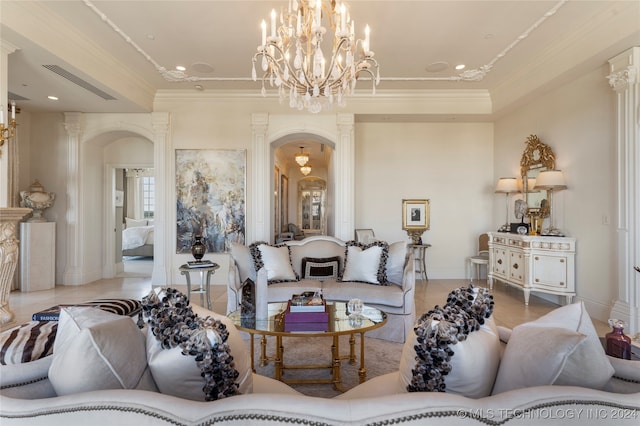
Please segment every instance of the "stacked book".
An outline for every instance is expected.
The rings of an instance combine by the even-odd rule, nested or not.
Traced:
[[[300,300],[299,295],[295,295],[288,301],[287,308],[284,314],[284,325],[285,331],[329,331],[328,323],[329,315],[325,300],[321,298],[321,304],[311,300],[304,304],[292,303],[292,301]]]
[[[188,261],[186,265],[190,268],[201,268],[212,267],[216,265],[215,263],[209,260],[202,260],[198,261]]]

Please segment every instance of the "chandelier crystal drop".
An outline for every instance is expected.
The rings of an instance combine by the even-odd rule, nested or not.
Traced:
[[[257,82],[256,62],[260,59],[260,67],[263,72],[261,94],[266,97],[265,82],[277,89],[281,103],[288,101],[290,107],[300,110],[306,109],[311,112],[318,113],[324,108],[329,109],[335,104],[342,106],[346,105],[346,95],[354,93],[357,80],[365,73],[371,77],[373,95],[380,80],[378,64],[370,47],[370,29],[366,26],[364,40],[355,38],[355,23],[349,14],[345,2],[313,0],[288,0],[288,8],[280,12],[279,17],[274,8],[270,16],[270,35],[267,37],[267,23],[263,20],[261,24],[262,42],[253,58],[252,79]],[[330,55],[323,53],[323,43],[328,28],[334,32],[333,37],[324,44],[327,53],[331,47]]]

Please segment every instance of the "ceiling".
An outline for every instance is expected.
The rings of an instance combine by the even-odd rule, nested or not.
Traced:
[[[152,112],[155,96],[166,91],[220,92],[260,97],[260,82],[251,81],[251,59],[260,41],[260,21],[268,18],[271,8],[287,7],[287,0],[113,1],[25,1],[1,0],[0,5],[0,33],[4,49],[16,50],[8,56],[8,98],[17,99],[18,107],[25,111],[134,112]],[[348,0],[347,5],[356,24],[356,34],[362,39],[365,23],[372,27],[371,48],[380,64],[381,82],[376,93],[389,93],[478,91],[490,97],[493,114],[503,110],[588,70],[602,67],[609,58],[634,45],[640,45],[640,1],[482,1],[374,1]],[[168,81],[160,71],[172,71],[176,65],[184,65],[190,81]],[[466,71],[486,70],[476,79],[462,80],[453,66],[466,63]],[[405,114],[398,120],[411,121],[429,120],[422,114]],[[360,120],[389,120],[389,114],[360,116]],[[371,81],[360,81],[357,92],[370,93]],[[58,102],[47,99],[48,95],[58,96]]]

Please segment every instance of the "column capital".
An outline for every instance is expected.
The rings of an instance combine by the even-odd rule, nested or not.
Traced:
[[[609,60],[610,73],[607,78],[612,89],[618,92],[626,90],[631,86],[637,83],[640,75],[640,47],[632,47]]]

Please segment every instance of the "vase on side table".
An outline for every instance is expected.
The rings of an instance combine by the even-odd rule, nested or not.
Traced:
[[[206,252],[206,246],[203,241],[203,237],[201,236],[195,236],[195,241],[192,246],[191,248],[191,252],[196,261],[201,261],[204,256]]]
[[[606,344],[605,349],[607,355],[618,358],[627,359],[631,359],[631,338],[623,333],[624,322],[617,319],[609,319],[608,323],[612,327],[612,331],[606,334],[605,339]]]

